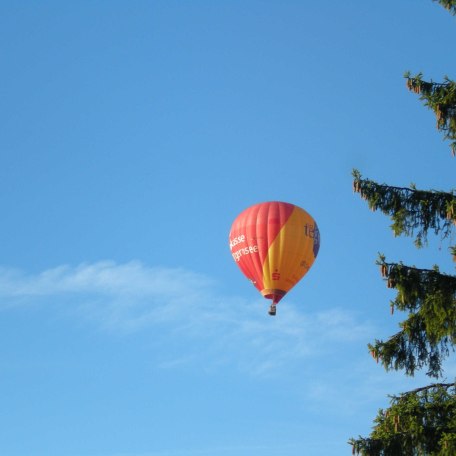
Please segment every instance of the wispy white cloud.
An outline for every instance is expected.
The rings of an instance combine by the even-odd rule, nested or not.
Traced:
[[[18,305],[52,297],[63,305],[69,303],[81,310],[81,314],[96,321],[106,329],[125,331],[136,331],[147,325],[167,321],[173,321],[184,314],[185,302],[196,303],[210,288],[212,284],[209,278],[192,272],[180,269],[154,268],[146,267],[137,261],[124,264],[117,264],[111,261],[104,261],[91,264],[83,264],[76,267],[61,266],[32,275],[5,268],[0,269],[0,297],[3,307]]]
[[[352,315],[340,309],[331,309],[315,313],[301,312],[290,301],[277,318],[269,318],[265,313],[266,305],[263,299],[248,301],[239,297],[226,297],[218,295],[216,283],[209,277],[183,269],[149,267],[139,262],[120,264],[109,261],[76,266],[61,266],[33,275],[6,268],[0,269],[0,308],[37,303],[48,306],[52,302],[57,303],[58,308],[90,320],[105,330],[126,333],[130,333],[152,328],[154,336],[174,343],[178,347],[167,351],[156,361],[160,367],[170,369],[201,362],[210,357],[213,363],[235,363],[244,370],[257,375],[265,375],[295,360],[314,358],[334,351],[337,345],[353,342],[365,338],[372,328]]]
[[[139,262],[134,261],[123,264],[117,264],[111,261],[103,261],[91,264],[82,264],[76,267],[71,267],[66,265],[47,270],[35,275],[27,275],[17,270],[6,268],[0,268],[0,296],[4,297],[27,296],[54,295],[65,293],[96,293],[108,295],[137,296],[153,295],[173,297],[199,289],[203,286],[208,286],[210,281],[207,277],[181,269],[152,268],[146,267]],[[191,289],[186,288],[191,285]]]

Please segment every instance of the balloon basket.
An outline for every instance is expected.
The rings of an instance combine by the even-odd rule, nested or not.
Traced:
[[[268,314],[271,316],[275,316],[276,314],[276,306],[275,304],[271,304],[270,308],[269,309]]]

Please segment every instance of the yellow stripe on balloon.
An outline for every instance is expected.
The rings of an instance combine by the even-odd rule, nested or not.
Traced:
[[[313,252],[314,241],[313,236],[315,227],[315,223],[311,216],[306,212],[298,207],[295,207],[293,212],[268,249],[268,253],[263,265],[263,271],[264,289],[280,291],[284,293],[288,292],[307,272],[315,259]]]

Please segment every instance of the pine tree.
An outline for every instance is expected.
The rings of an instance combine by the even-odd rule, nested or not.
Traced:
[[[400,330],[386,341],[376,340],[368,346],[372,357],[387,370],[403,370],[406,375],[413,376],[418,369],[426,368],[428,377],[437,379],[443,375],[442,362],[453,352],[456,345],[456,276],[441,273],[437,265],[427,270],[388,261],[380,254],[377,263],[388,288],[396,290],[396,298],[390,302],[391,314],[396,310],[409,314],[399,325]],[[385,410],[378,411],[371,434],[366,438],[350,439],[353,453],[365,456],[415,456],[419,455],[440,456],[456,456],[456,383],[430,383],[431,384],[390,398],[390,406]],[[403,235],[414,238],[415,245],[419,248],[427,244],[429,234],[449,239],[456,222],[456,191],[419,190],[413,184],[406,188],[387,185],[363,178],[358,170],[353,170],[353,190],[368,202],[370,210],[379,210],[392,219],[391,228],[396,236]],[[421,73],[414,76],[406,72],[406,85],[409,90],[419,95],[420,100],[435,113],[438,129],[450,143],[452,154],[456,156],[456,83],[447,77],[441,82],[425,81]],[[456,0],[433,0],[439,3],[456,16]],[[450,250],[456,262],[456,246],[450,246]]]

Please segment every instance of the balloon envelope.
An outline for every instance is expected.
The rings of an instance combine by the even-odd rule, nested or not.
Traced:
[[[233,258],[243,273],[265,297],[272,300],[274,306],[308,271],[312,265],[318,253],[320,244],[320,235],[316,222],[306,211],[299,207],[289,203],[276,201],[257,204],[243,211],[235,220],[232,225],[229,237],[230,247]]]

